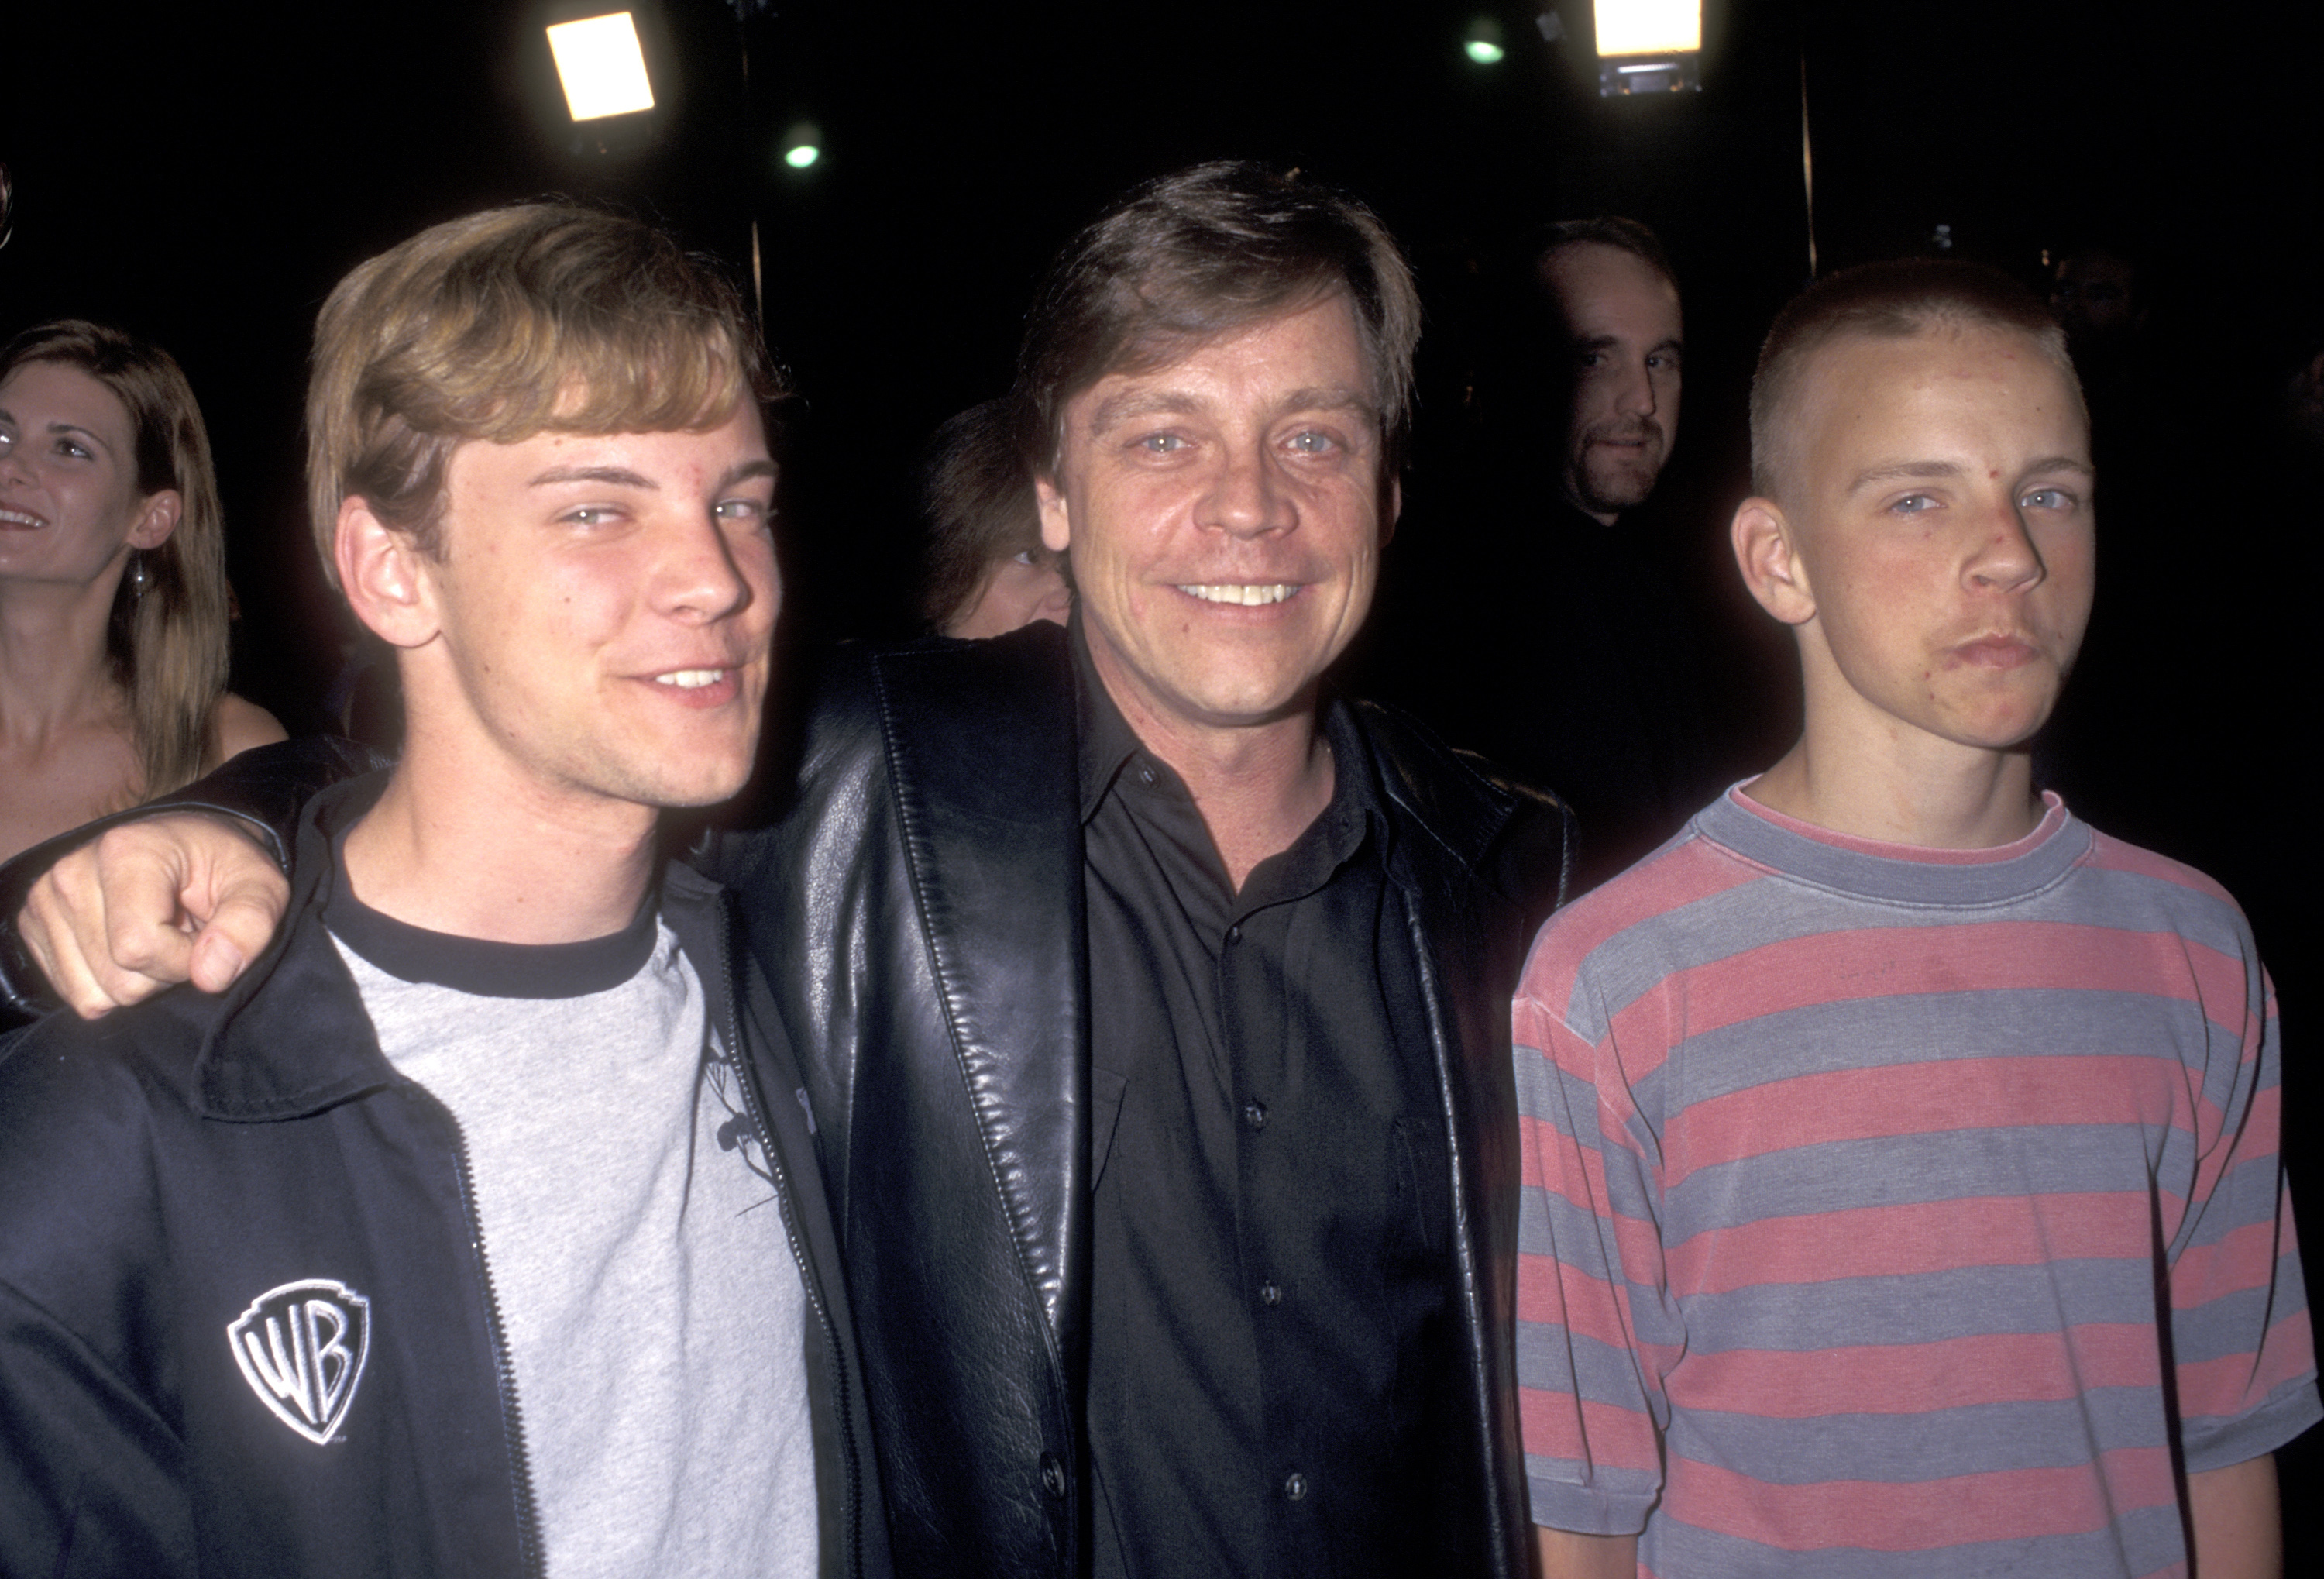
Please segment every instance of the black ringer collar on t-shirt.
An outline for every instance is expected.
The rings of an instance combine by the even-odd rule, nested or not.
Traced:
[[[540,1000],[576,998],[611,990],[636,975],[650,959],[657,935],[655,897],[650,892],[629,924],[621,932],[570,944],[527,945],[470,938],[413,927],[365,905],[352,894],[339,843],[335,841],[336,882],[321,912],[325,927],[351,950],[386,974],[409,983],[439,985],[475,996]]]

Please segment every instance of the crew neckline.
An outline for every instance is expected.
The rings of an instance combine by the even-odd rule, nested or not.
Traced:
[[[2055,791],[2043,791],[2044,814],[2034,828],[2008,845],[1981,849],[1944,849],[1871,839],[1823,828],[1766,807],[1745,793],[1757,776],[1732,786],[1702,815],[1702,830],[1717,842],[1756,863],[1824,888],[1886,901],[1915,904],[1980,905],[2010,901],[2059,881],[2087,854],[2091,839],[2090,828],[2073,816]]]

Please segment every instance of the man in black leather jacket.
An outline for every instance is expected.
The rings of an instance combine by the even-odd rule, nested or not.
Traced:
[[[1506,1006],[1534,925],[1560,894],[1569,839],[1563,808],[1446,749],[1399,716],[1333,697],[1322,675],[1362,620],[1396,507],[1418,303],[1392,241],[1360,205],[1250,166],[1204,166],[1137,190],[1068,246],[1031,315],[1019,386],[1048,546],[1071,555],[1081,601],[1074,629],[840,655],[816,692],[790,804],[770,827],[715,836],[703,865],[733,891],[799,1056],[847,1268],[899,1571],[992,1574],[1526,1573],[1526,1522],[1509,1352],[1517,1169]]]

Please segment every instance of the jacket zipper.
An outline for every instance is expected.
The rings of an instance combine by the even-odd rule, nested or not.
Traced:
[[[518,1537],[523,1572],[536,1579],[545,1579],[546,1570],[540,1536],[540,1521],[515,1380],[496,1290],[476,1209],[468,1143],[459,1120],[444,1103],[414,1081],[409,1086],[441,1113],[454,1133],[456,1159],[464,1211],[484,1293],[505,1432],[511,1454]]]
[[[788,1177],[761,1103],[757,1068],[746,1051],[739,1031],[739,997],[733,963],[735,946],[731,901],[722,894],[717,904],[720,917],[720,961],[723,977],[726,1049],[740,1077],[737,1083],[777,1186],[779,1211],[807,1299],[822,1329],[831,1377],[836,1428],[846,1477],[848,1571],[860,1579],[862,1573],[862,1496],[846,1372],[837,1331],[819,1290],[799,1233]]]

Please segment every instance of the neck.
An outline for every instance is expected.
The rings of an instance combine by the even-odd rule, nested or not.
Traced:
[[[116,722],[124,699],[106,660],[106,633],[116,577],[106,576],[89,586],[69,586],[51,583],[16,583],[0,577],[0,737],[16,743],[34,742],[64,729],[97,721]]]
[[[657,816],[652,808],[555,790],[512,771],[495,756],[443,749],[415,730],[384,793],[345,842],[348,882],[360,901],[405,924],[460,937],[525,945],[579,942],[619,931],[633,918],[653,876]]]
[[[1852,745],[1836,750],[1812,727],[1790,752],[1746,791],[1758,804],[1820,827],[1859,837],[1938,849],[1987,849],[2013,843],[2038,826],[2045,809],[2032,787],[2030,750],[1987,751],[1931,741],[1932,749],[1896,753],[1920,761],[1879,761]]]
[[[1092,657],[1102,683],[1145,747],[1174,770],[1186,784],[1238,892],[1256,865],[1289,847],[1330,802],[1334,786],[1334,762],[1319,725],[1318,697],[1313,686],[1296,707],[1261,724],[1209,726],[1157,708],[1111,660],[1100,643],[1092,642]]]

